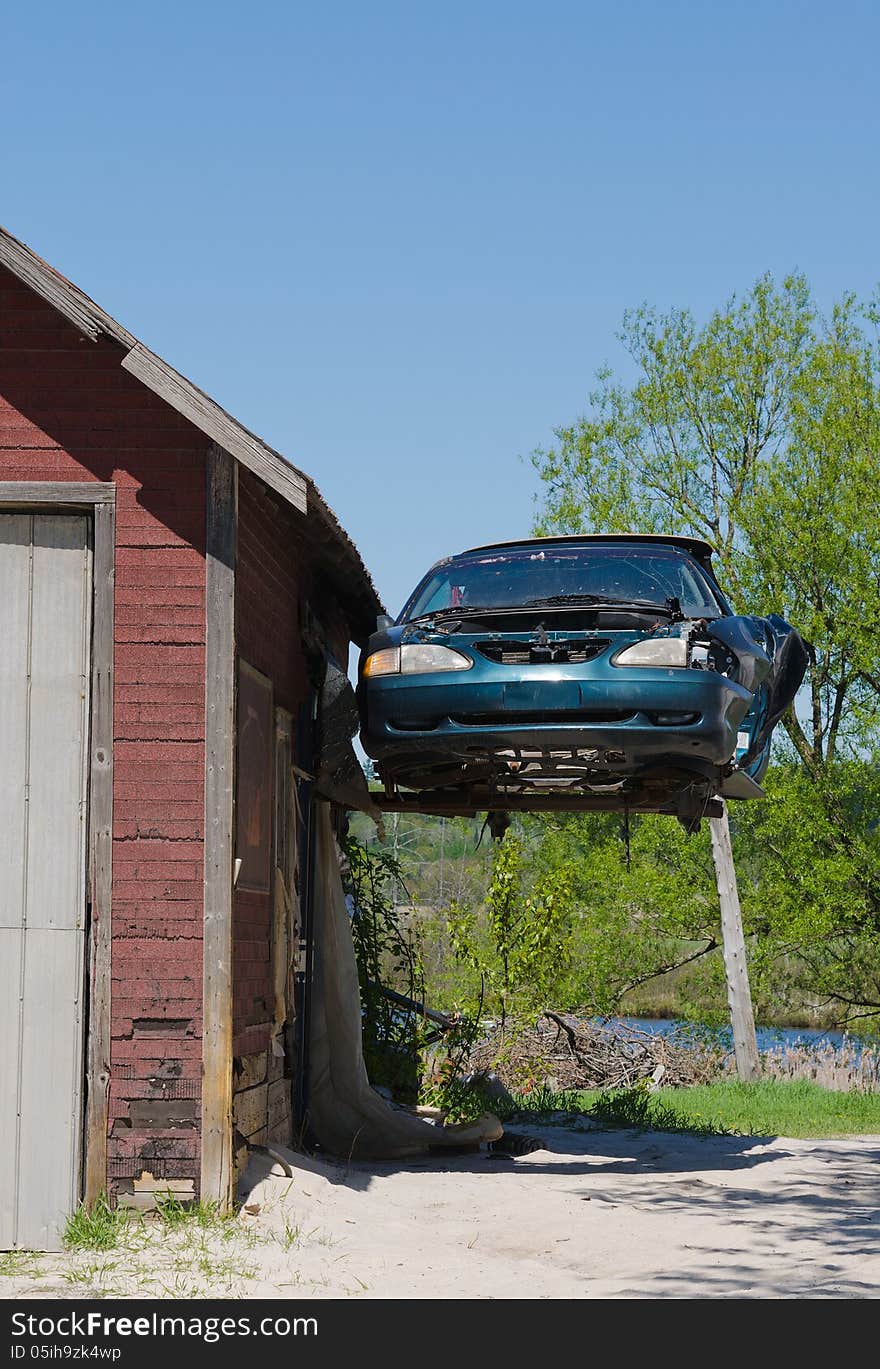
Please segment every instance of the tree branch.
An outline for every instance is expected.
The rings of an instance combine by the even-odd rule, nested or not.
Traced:
[[[835,692],[834,701],[826,739],[826,760],[829,764],[834,759],[837,736],[842,716],[843,706],[851,680],[850,676],[842,675],[838,681]]]
[[[795,715],[793,707],[789,707],[782,716],[781,721],[784,728],[811,778],[817,778],[818,769],[812,748]]]
[[[621,997],[632,990],[651,980],[681,968],[705,955],[718,947],[719,943],[715,938],[709,938],[705,946],[681,961],[658,968],[651,972],[638,978],[619,991]]]

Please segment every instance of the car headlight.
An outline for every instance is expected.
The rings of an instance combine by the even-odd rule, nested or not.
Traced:
[[[683,668],[687,666],[687,643],[683,637],[655,638],[631,644],[613,658],[613,664],[622,666]]]
[[[471,668],[473,662],[465,655],[445,646],[429,644],[406,644],[401,647],[383,649],[370,655],[364,664],[363,673],[366,678],[396,674],[415,674],[465,670]]]

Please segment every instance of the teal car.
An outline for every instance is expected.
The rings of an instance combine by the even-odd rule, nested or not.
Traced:
[[[806,648],[797,631],[777,615],[754,617],[734,614],[715,577],[708,543],[685,536],[596,535],[542,538],[478,547],[445,559],[428,570],[396,620],[382,617],[361,656],[358,689],[362,745],[376,765],[388,799],[439,812],[571,809],[674,812],[690,828],[721,798],[759,798],[774,726],[796,695],[807,666]]]

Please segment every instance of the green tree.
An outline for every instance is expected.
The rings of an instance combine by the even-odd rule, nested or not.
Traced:
[[[823,320],[802,275],[778,283],[766,275],[741,299],[734,298],[700,325],[686,309],[661,314],[646,306],[626,314],[620,336],[634,375],[627,383],[602,370],[585,416],[556,431],[556,445],[532,456],[545,490],[537,532],[626,531],[684,533],[705,538],[715,549],[722,581],[739,612],[780,613],[799,628],[809,644],[810,668],[802,699],[786,712],[778,758],[798,767],[776,785],[774,805],[739,822],[739,848],[764,841],[764,825],[772,823],[779,853],[763,860],[763,878],[776,889],[774,907],[763,902],[756,922],[768,948],[786,946],[788,958],[829,992],[843,993],[840,978],[847,961],[860,966],[857,984],[849,985],[854,1003],[880,1001],[876,938],[880,933],[880,877],[875,836],[864,816],[880,749],[880,453],[880,351],[876,337],[877,306],[864,310],[848,295]],[[831,901],[841,934],[834,946],[816,933],[821,921],[798,915],[804,908],[824,908]],[[796,851],[808,827],[810,865],[801,865]],[[771,857],[790,878],[770,877]],[[854,788],[866,796],[861,806],[853,802]]]
[[[876,827],[880,806],[880,780],[874,764],[839,761],[833,767],[833,805],[828,803],[828,789],[817,784],[803,765],[792,763],[773,766],[766,779],[767,803],[741,805],[734,812],[734,839],[746,928],[752,943],[750,975],[757,1004],[773,1003],[775,1017],[799,1012],[805,1006],[822,1018],[876,1027],[880,1010],[880,944],[876,892],[880,879],[880,838]],[[846,822],[846,842],[841,840],[841,822]]]
[[[565,969],[569,950],[572,897],[572,873],[567,863],[557,863],[529,887],[526,874],[532,859],[522,839],[510,833],[495,849],[491,875],[482,906],[453,902],[448,909],[449,932],[453,952],[481,981],[484,1011],[499,1016],[503,1028],[509,1016],[536,1012],[546,1005]]]
[[[719,913],[708,830],[689,837],[675,818],[659,816],[634,817],[627,839],[620,816],[607,814],[555,814],[529,817],[526,830],[540,832],[533,859],[537,879],[544,879],[556,867],[570,870],[572,904],[570,954],[557,973],[552,1005],[562,1010],[611,1015],[620,1011],[625,997],[660,976],[689,965],[720,947]],[[698,1012],[705,1018],[707,1005],[701,1001]],[[687,1009],[679,993],[678,1011]]]

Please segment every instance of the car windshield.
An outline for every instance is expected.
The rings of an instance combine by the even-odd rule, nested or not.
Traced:
[[[690,555],[680,548],[607,543],[603,544],[492,549],[470,553],[455,558],[431,571],[405,606],[399,621],[456,608],[514,608],[578,598],[615,603],[640,602],[662,606],[671,598],[678,599],[683,613],[690,617],[715,617],[723,610],[702,570]]]

